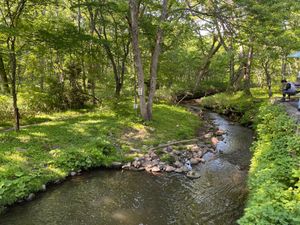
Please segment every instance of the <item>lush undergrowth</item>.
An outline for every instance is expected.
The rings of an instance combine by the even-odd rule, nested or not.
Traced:
[[[267,104],[267,96],[256,90],[252,90],[252,97],[246,96],[239,92],[234,94],[222,93],[204,98],[201,102],[202,106],[213,109],[220,113],[237,115],[240,120],[246,124],[253,123],[257,133],[257,141],[252,145],[253,156],[249,174],[248,185],[250,192],[244,216],[239,220],[239,224],[244,225],[272,225],[276,224],[289,225],[293,225],[300,224],[300,136],[296,132],[296,124],[284,111],[281,107],[273,105]]]
[[[71,171],[76,171],[93,167],[104,166],[108,166],[114,161],[124,160],[123,152],[133,146],[138,147],[145,145],[154,145],[171,140],[175,140],[194,137],[196,133],[196,129],[200,124],[198,118],[181,107],[175,107],[163,104],[159,104],[154,107],[154,118],[152,122],[144,123],[140,120],[132,109],[132,103],[127,101],[120,101],[120,103],[111,103],[104,107],[88,112],[84,110],[80,111],[72,111],[57,113],[48,116],[50,121],[24,128],[18,133],[13,131],[0,133],[0,211],[7,205],[11,204],[18,200],[26,197],[30,193],[40,190],[44,184],[62,179],[68,175]]]
[[[244,225],[272,225],[276,224],[293,225],[300,224],[300,136],[296,132],[296,124],[286,114],[283,109],[278,106],[267,105],[260,108],[258,115],[255,120],[258,139],[254,144],[252,148],[254,155],[251,162],[251,168],[249,174],[248,186],[250,190],[249,199],[245,211],[245,215],[239,220],[239,224]]]
[[[267,101],[268,97],[265,90],[258,89],[251,89],[252,96],[245,95],[242,91],[234,93],[225,93],[227,92],[217,94],[212,96],[205,97],[201,99],[201,106],[211,109],[219,113],[231,116],[233,120],[234,119],[238,119],[241,124],[247,125],[253,123],[254,118],[257,113],[259,108],[263,103]]]

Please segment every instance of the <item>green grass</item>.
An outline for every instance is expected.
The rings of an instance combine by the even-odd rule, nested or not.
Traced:
[[[43,184],[64,178],[72,171],[94,167],[110,165],[112,161],[123,160],[123,151],[132,147],[141,147],[144,145],[156,145],[160,143],[164,143],[170,140],[177,140],[194,137],[196,133],[196,129],[200,126],[200,122],[196,116],[188,112],[183,108],[160,104],[154,106],[154,117],[153,121],[145,123],[140,119],[132,109],[132,102],[128,101],[121,101],[118,103],[111,103],[104,107],[92,110],[70,111],[46,115],[50,121],[24,128],[18,133],[13,131],[0,133],[0,210],[5,206],[25,197],[30,193],[40,190]],[[127,136],[130,132],[131,136]]]

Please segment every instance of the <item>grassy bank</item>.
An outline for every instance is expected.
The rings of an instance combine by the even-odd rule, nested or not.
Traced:
[[[67,176],[72,171],[76,171],[93,167],[104,166],[108,166],[114,161],[124,160],[123,153],[131,147],[140,147],[144,145],[154,145],[172,140],[176,140],[194,137],[196,133],[196,129],[200,124],[198,118],[181,107],[175,107],[163,104],[159,104],[154,107],[154,121],[147,123],[143,123],[132,109],[132,102],[125,101],[121,103],[112,103],[106,107],[99,108],[89,112],[84,110],[80,111],[71,111],[47,115],[50,121],[24,128],[18,133],[12,132],[0,132],[0,211],[7,205],[11,204],[20,199],[26,198],[31,193],[42,189],[42,186],[50,182],[62,179]]]
[[[259,89],[251,89],[252,96],[247,96],[241,91],[234,93],[221,93],[211,96],[205,97],[201,99],[201,106],[211,109],[221,114],[227,115],[231,117],[232,119],[237,120],[242,124],[247,125],[252,124],[256,114],[258,113],[258,110],[261,105],[268,100],[268,95],[267,97],[266,91]]]
[[[265,97],[254,90],[253,97],[244,96],[241,92],[234,94],[229,94],[223,93],[205,98],[201,103],[204,106],[225,114],[235,113],[240,120],[246,124],[253,123],[257,133],[257,141],[252,145],[253,156],[250,169],[248,181],[248,185],[250,192],[244,215],[239,221],[240,225],[269,225],[280,224],[293,225],[300,224],[300,137],[296,132],[296,124],[286,113],[283,108],[268,103]]]

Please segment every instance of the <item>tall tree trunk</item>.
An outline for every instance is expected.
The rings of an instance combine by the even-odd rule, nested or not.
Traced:
[[[0,55],[0,79],[2,82],[3,89],[6,94],[10,93],[9,82],[7,76],[7,75],[4,64],[3,59],[1,53]]]
[[[271,98],[273,94],[272,92],[272,88],[271,75],[269,69],[269,60],[265,61],[267,62],[262,63],[263,68],[265,72],[267,85],[268,89],[268,94],[269,98]]]
[[[249,48],[247,56],[247,60],[245,64],[243,69],[244,71],[244,93],[247,95],[251,95],[251,90],[250,92],[251,84],[251,67],[253,55],[253,48],[252,44]]]
[[[234,67],[235,63],[235,58],[233,48],[233,44],[231,43],[229,47],[229,52],[228,50],[229,56],[229,62],[230,76],[230,80],[228,89],[231,90],[232,90],[234,86],[235,76],[235,71]]]
[[[146,106],[144,80],[144,74],[141,56],[141,52],[139,46],[139,40],[138,33],[139,35],[138,28],[138,1],[134,0],[129,0],[130,13],[131,19],[131,28],[132,42],[134,58],[134,61],[137,72],[138,88],[138,92],[140,103],[140,111],[141,115],[144,120],[149,120],[148,114]]]
[[[13,100],[13,104],[15,123],[15,130],[18,131],[20,130],[19,113],[19,111],[17,103],[17,99],[16,82],[16,74],[17,66],[15,48],[15,37],[11,37],[9,41],[10,43],[10,47],[9,45],[10,50],[10,54],[11,72],[11,79],[12,77],[11,84],[11,91]]]
[[[282,59],[281,71],[282,79],[285,79],[286,78],[287,70],[286,72],[287,68],[287,64],[286,61],[287,63],[287,58],[285,54]]]
[[[150,75],[150,87],[147,106],[147,111],[149,120],[153,119],[152,118],[152,114],[153,100],[155,95],[157,80],[158,65],[159,57],[161,50],[161,45],[163,38],[163,29],[159,26],[156,36],[156,40],[154,50],[152,54],[151,60]],[[167,0],[163,0],[162,8],[161,23],[165,22],[165,21],[167,17],[167,6],[168,2]]]

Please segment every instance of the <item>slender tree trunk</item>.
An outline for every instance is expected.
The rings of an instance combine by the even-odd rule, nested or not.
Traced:
[[[269,70],[270,64],[268,59],[267,61],[263,62],[262,65],[263,68],[266,76],[266,80],[268,89],[268,94],[269,98],[271,98],[273,94],[272,91],[272,85],[271,74]]]
[[[251,84],[251,67],[253,55],[253,48],[252,44],[249,48],[247,56],[247,60],[245,64],[243,69],[244,71],[244,93],[247,95],[251,95],[251,90],[250,92]]]
[[[140,111],[141,115],[144,120],[149,120],[148,114],[146,106],[144,80],[144,74],[141,56],[141,52],[139,47],[138,26],[138,1],[134,0],[129,0],[130,13],[131,17],[131,28],[132,42],[134,58],[134,61],[137,72],[138,88],[138,92],[140,103]]]
[[[86,76],[87,78],[86,73],[86,71],[85,64],[83,56],[82,55],[81,60],[82,75],[83,90],[84,94],[85,93],[87,92],[86,83]]]
[[[153,53],[152,54],[150,72],[150,87],[147,106],[147,111],[149,120],[153,119],[152,118],[152,114],[153,100],[155,95],[157,80],[158,65],[159,57],[161,50],[161,45],[163,38],[163,29],[159,26],[156,36],[156,41]],[[161,19],[161,23],[165,22],[166,18],[167,18],[167,6],[168,2],[167,0],[163,0],[162,11]]]
[[[286,73],[287,67],[287,62],[286,64],[287,58],[285,54],[282,59],[281,71],[282,79],[285,79],[286,77],[287,71]]]
[[[234,67],[235,63],[235,58],[233,48],[232,42],[229,47],[229,61],[230,59],[229,63],[230,75],[230,80],[228,89],[231,90],[232,90],[234,86],[235,76],[235,71]]]
[[[0,79],[2,82],[3,89],[6,94],[10,93],[9,82],[7,76],[7,75],[4,64],[3,59],[1,53],[0,55]]]
[[[20,130],[19,113],[19,111],[17,103],[17,99],[16,82],[16,74],[17,66],[15,48],[15,37],[11,37],[9,41],[10,43],[10,54],[11,72],[11,79],[12,77],[11,86],[11,91],[13,99],[13,104],[15,123],[15,130],[18,131]]]

